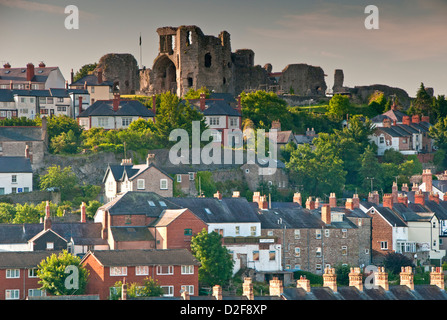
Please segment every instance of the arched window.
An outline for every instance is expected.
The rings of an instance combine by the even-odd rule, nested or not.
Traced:
[[[205,59],[204,63],[205,67],[210,68],[212,63],[212,58],[210,53],[206,53],[205,55]]]

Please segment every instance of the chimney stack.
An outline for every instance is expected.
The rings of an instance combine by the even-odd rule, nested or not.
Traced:
[[[267,210],[269,207],[268,203],[267,198],[264,194],[263,196],[260,196],[258,204],[259,208],[259,209],[263,210]]]
[[[403,193],[399,193],[398,196],[398,203],[404,204],[404,205],[408,207],[408,199],[407,195]]]
[[[353,208],[356,209],[354,208],[359,208],[360,204],[360,200],[358,194],[354,194],[352,199],[353,203]]]
[[[244,278],[243,289],[243,296],[247,297],[248,300],[254,300],[254,296],[252,279],[250,277],[246,277]]]
[[[29,159],[30,158],[29,145],[26,145],[25,148],[25,157]]]
[[[411,123],[410,116],[403,116],[402,119],[402,124],[407,125],[409,126]]]
[[[11,68],[11,64],[10,66],[9,62],[7,62],[2,66],[6,69],[7,69]]]
[[[253,198],[252,202],[258,203],[260,199],[260,192],[257,191],[253,193]]]
[[[337,207],[337,203],[336,194],[334,193],[330,193],[329,202],[330,207],[332,208]]]
[[[214,296],[216,300],[222,300],[223,296],[222,298],[222,289],[220,285],[217,285],[213,286],[213,298]]]
[[[105,211],[103,213],[102,227],[101,232],[101,238],[106,240],[108,237],[108,213],[109,212]]]
[[[237,101],[237,112],[238,110],[240,114],[242,113],[241,98],[240,94],[239,96],[238,94]]]
[[[152,110],[155,116],[156,112],[156,95],[152,95]]]
[[[405,192],[409,192],[409,188],[407,183],[403,183],[401,189],[401,191]]]
[[[205,105],[206,94],[204,93],[200,93],[200,110],[203,112],[205,109],[206,103]]]
[[[414,277],[411,266],[407,266],[405,267],[401,267],[400,278],[400,285],[405,285],[409,287],[411,289],[409,290],[414,290]]]
[[[425,205],[425,194],[421,191],[419,190],[415,192],[414,196],[415,200],[414,200],[416,204]]]
[[[97,76],[97,80],[98,84],[101,84],[103,81],[103,76],[102,69],[98,69]]]
[[[433,267],[431,268],[430,277],[430,285],[438,286],[441,290],[445,290],[444,272],[443,271],[441,267]]]
[[[350,269],[349,278],[349,286],[351,286],[356,287],[359,291],[363,291],[363,279],[361,271],[361,269],[357,267]]]
[[[310,280],[305,278],[307,277],[305,276],[300,276],[300,278],[301,279],[297,280],[297,288],[301,288],[305,290],[307,292],[311,292]]]
[[[386,273],[384,267],[378,267],[378,271],[375,274],[375,284],[380,287],[387,291],[389,290],[388,277],[388,273]]]
[[[233,191],[232,197],[235,198],[239,198],[240,196],[240,191]]]
[[[269,295],[272,296],[281,296],[283,293],[283,285],[282,281],[277,278],[278,277],[273,277],[273,279],[269,281]]]
[[[419,124],[420,120],[420,116],[418,115],[413,115],[412,118],[412,123]]]
[[[321,199],[322,198],[317,197],[315,201],[315,208],[318,209],[320,207]]]
[[[222,200],[222,193],[221,195],[220,191],[218,191],[214,194],[214,198],[217,198],[218,200]]]
[[[86,206],[85,202],[82,202],[81,207],[81,218],[80,222],[82,223],[86,223]]]
[[[439,194],[433,192],[433,191],[431,192],[430,192],[429,196],[429,200],[432,201],[434,201],[439,204],[440,200],[439,198]]]
[[[295,194],[294,192],[293,201],[294,203],[298,203],[301,207],[302,203],[302,198],[301,193],[297,192]]]
[[[352,198],[347,198],[346,201],[345,205],[345,209],[352,210],[354,209],[354,203]]]
[[[281,131],[281,124],[279,120],[273,120],[271,125],[271,129],[275,129],[279,131]]]
[[[26,74],[26,81],[31,81],[33,79],[34,75],[34,65],[32,63],[28,63],[27,65]]]
[[[51,229],[52,223],[50,215],[50,206],[49,201],[46,201],[45,213],[44,224],[44,230],[46,230]]]
[[[38,68],[42,68],[46,67],[45,63],[42,61],[41,61],[38,66],[40,67]]]
[[[312,198],[313,197],[308,197],[308,199],[306,201],[306,209],[311,210],[315,209],[315,203]]]
[[[74,72],[72,68],[71,70],[71,77],[70,81],[71,79],[71,85],[74,81]]]
[[[425,122],[430,123],[430,118],[431,117],[422,115],[421,120],[421,122]]]
[[[152,164],[155,164],[155,154],[148,154],[147,157],[146,161],[146,165],[149,166]]]
[[[325,268],[325,271],[323,275],[323,286],[325,287],[329,287],[333,292],[337,292],[337,286],[335,269],[333,268]]]
[[[388,193],[389,194],[384,194],[383,197],[383,207],[386,207],[392,209],[393,207],[393,195]]]
[[[119,108],[120,100],[120,95],[119,93],[115,93],[114,95],[113,102],[113,111],[117,112]]]
[[[432,190],[432,173],[430,169],[424,169],[422,175],[422,183],[425,183],[425,191],[427,192],[431,192]]]
[[[368,196],[368,201],[377,205],[379,205],[379,196],[378,191],[372,191],[374,192],[370,192]]]
[[[79,106],[78,104],[79,111],[78,109],[78,115],[80,115],[83,111],[83,107],[82,109],[83,103],[83,97],[81,96],[78,97],[79,103],[78,102]]]
[[[393,182],[392,189],[392,193],[393,203],[397,203],[398,201],[398,186],[396,182]]]
[[[419,189],[419,185],[417,183],[413,183],[412,188],[411,192],[412,191],[418,191]]]
[[[331,208],[329,204],[323,204],[322,208],[321,209],[321,217],[322,221],[326,224],[331,224]]]

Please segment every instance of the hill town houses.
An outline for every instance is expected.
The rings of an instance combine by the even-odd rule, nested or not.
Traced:
[[[110,299],[117,289],[114,285],[117,281],[142,283],[149,275],[163,288],[163,299],[200,299],[198,270],[201,263],[192,255],[190,245],[193,237],[203,230],[219,233],[234,263],[232,275],[242,274],[244,279],[242,297],[227,295],[218,284],[212,288],[208,299],[256,299],[253,293],[253,281],[269,283],[269,298],[273,300],[388,299],[446,299],[443,271],[438,268],[446,255],[447,245],[447,171],[433,179],[435,173],[425,168],[421,174],[422,183],[410,185],[393,183],[391,193],[378,194],[380,190],[371,190],[366,200],[356,193],[338,199],[333,191],[323,200],[316,196],[303,197],[301,192],[293,192],[292,202],[271,201],[271,195],[257,188],[262,182],[284,191],[290,186],[284,163],[278,160],[277,173],[267,178],[254,174],[262,164],[244,165],[238,168],[246,176],[253,194],[250,198],[242,197],[238,189],[226,197],[218,190],[213,197],[204,197],[196,191],[197,170],[189,167],[174,168],[160,165],[151,150],[144,160],[137,162],[125,156],[117,163],[102,163],[104,174],[102,181],[103,204],[97,209],[92,219],[87,218],[85,202],[81,204],[78,215],[58,217],[50,215],[50,202],[46,202],[44,216],[39,223],[0,224],[0,300],[43,299],[48,294],[40,289],[36,269],[42,260],[63,250],[80,257],[82,265],[91,272],[85,296],[95,299]],[[137,119],[155,121],[157,104],[154,94],[152,109],[135,99],[122,97],[114,82],[105,80],[102,70],[68,83],[63,77],[58,67],[48,67],[43,63],[14,68],[8,62],[0,70],[0,119],[43,117],[40,127],[0,127],[0,196],[33,192],[33,170],[43,163],[49,148],[47,117],[62,115],[75,119],[84,129],[101,128],[108,130],[124,129]],[[433,144],[427,133],[430,127],[429,118],[407,117],[393,108],[372,120],[376,129],[369,139],[377,144],[379,157],[392,148],[404,154],[421,154],[433,150]],[[209,99],[202,94],[199,98],[190,100],[191,107],[202,113],[208,126],[217,130],[216,140],[226,147],[231,145],[225,130],[243,128],[241,96],[232,97],[224,93],[211,92]],[[422,287],[414,284],[414,271],[410,268],[401,269],[399,285],[389,285],[386,270],[380,267],[374,270],[377,287],[367,288],[361,283],[366,266],[381,265],[389,252],[401,253],[430,273],[430,284]],[[317,136],[314,128],[301,136],[289,131],[281,131],[280,120],[275,120],[273,126],[280,131],[276,143],[283,145],[309,143]],[[351,266],[348,287],[337,286],[334,267]],[[296,271],[309,272],[323,277],[323,287],[311,287],[307,278],[293,279]],[[182,196],[174,195],[175,185],[183,191]],[[125,283],[121,298],[126,299]]]

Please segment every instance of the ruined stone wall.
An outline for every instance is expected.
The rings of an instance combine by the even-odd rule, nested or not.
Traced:
[[[320,95],[324,97],[327,87],[324,77],[324,72],[322,68],[317,66],[312,66],[305,64],[289,64],[282,72],[282,74],[279,80],[279,84],[284,92],[290,92],[292,89],[294,94],[299,95],[304,95],[308,96],[313,95]]]
[[[402,89],[379,84],[373,84],[375,85],[363,86],[356,86],[353,88],[349,88],[353,102],[358,103],[367,103],[370,96],[376,91],[380,91],[384,93],[385,98],[388,98],[394,95],[397,97],[402,106],[406,109],[410,106],[411,99],[406,91]]]
[[[109,81],[119,85],[120,94],[133,94],[139,90],[140,82],[140,78],[138,64],[133,55],[129,54],[120,54],[110,53],[112,54],[107,54],[101,57],[94,72],[97,76],[99,70],[102,70],[103,77],[104,81]]]

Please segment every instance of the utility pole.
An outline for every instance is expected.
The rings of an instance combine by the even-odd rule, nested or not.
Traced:
[[[371,193],[373,190],[373,183],[374,177],[368,177],[365,179],[371,180]]]

